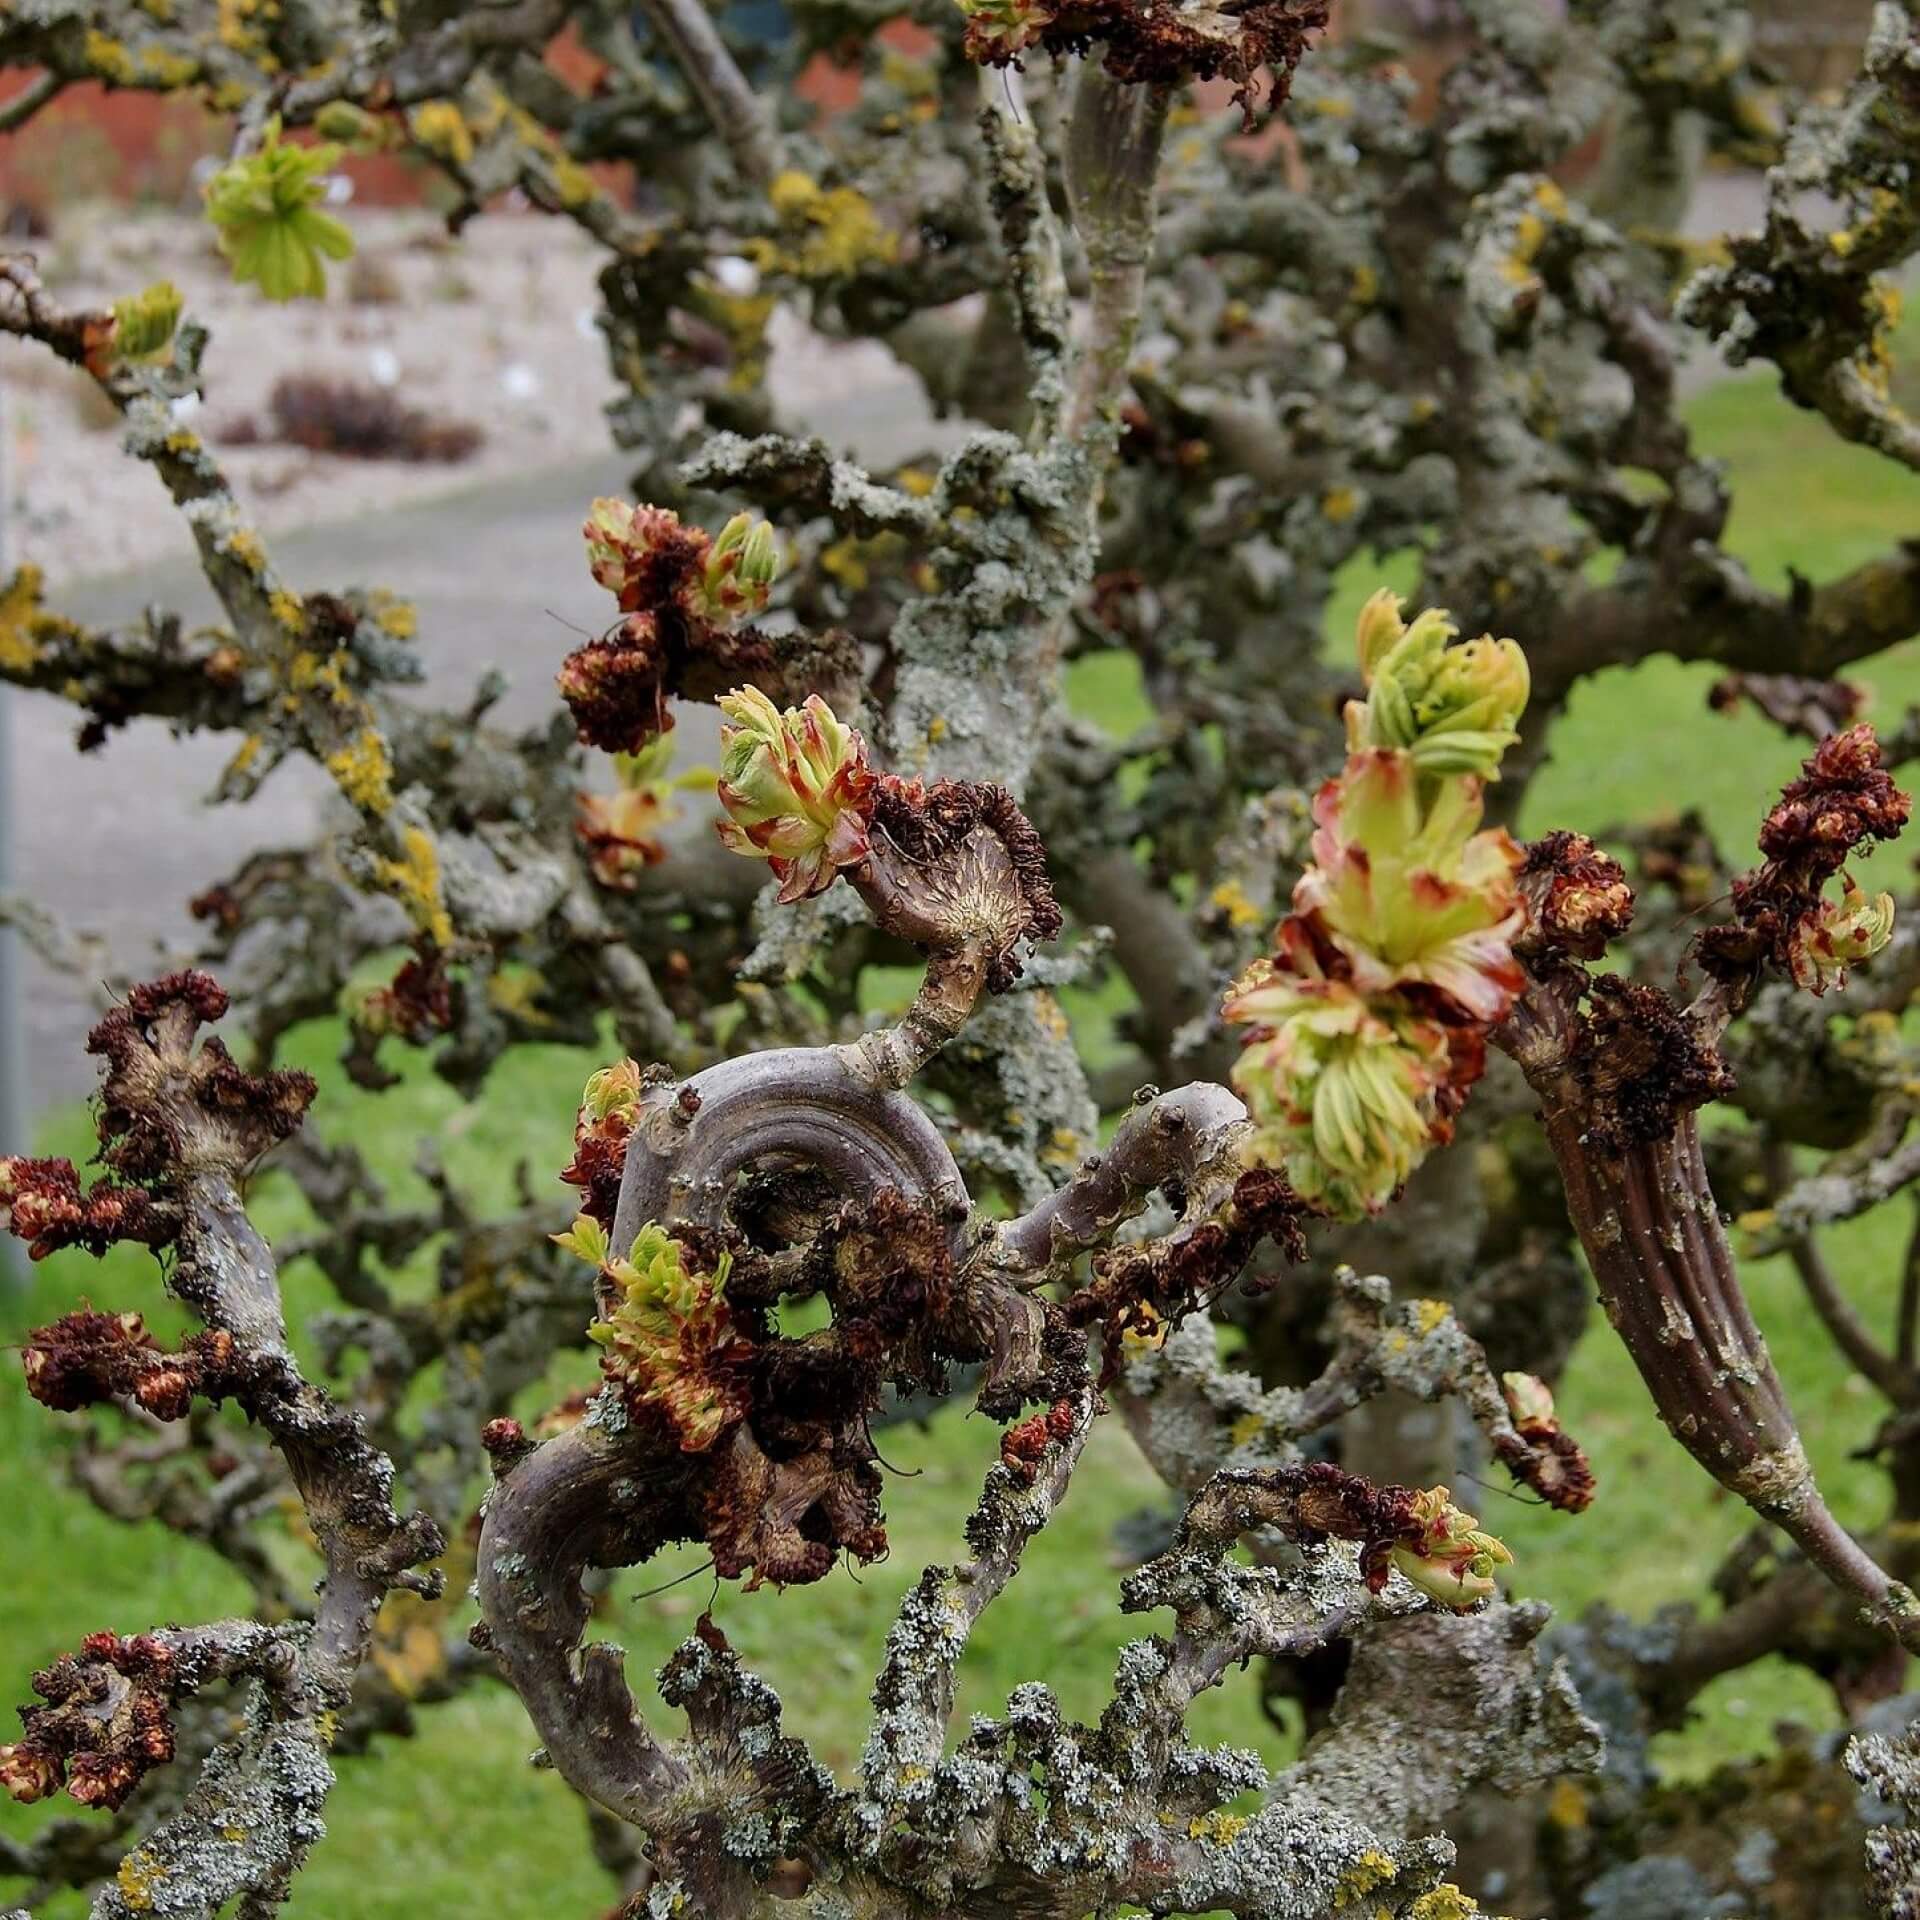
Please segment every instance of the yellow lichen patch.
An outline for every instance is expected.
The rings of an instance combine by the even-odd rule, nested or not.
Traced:
[[[563,207],[571,211],[585,205],[595,196],[596,188],[591,175],[582,165],[561,154],[552,160],[554,183]]]
[[[116,1877],[121,1897],[128,1908],[135,1912],[148,1912],[155,1906],[156,1889],[164,1876],[164,1868],[145,1848],[136,1847],[123,1858]]]
[[[474,150],[472,134],[459,108],[449,100],[430,100],[410,110],[407,120],[409,135],[428,152],[463,168],[471,162]]]
[[[304,604],[299,595],[281,586],[269,593],[269,605],[276,622],[290,633],[297,635],[304,631],[305,623]]]
[[[730,294],[712,282],[693,282],[694,307],[699,316],[709,321],[723,332],[736,363],[729,378],[729,388],[737,392],[751,390],[764,376],[768,348],[765,334],[778,300],[772,294]],[[640,373],[642,391],[645,384],[644,369],[633,363]]]
[[[1247,1817],[1217,1810],[1193,1819],[1187,1827],[1188,1837],[1224,1847],[1230,1845],[1247,1824]]]
[[[918,467],[908,466],[900,468],[895,476],[896,484],[904,491],[915,497],[925,497],[931,494],[936,483],[936,476]]]
[[[1080,1136],[1072,1129],[1065,1127],[1056,1127],[1051,1134],[1047,1145],[1040,1156],[1043,1161],[1053,1165],[1067,1167],[1073,1166],[1081,1155],[1083,1143]]]
[[[554,1018],[539,1006],[538,997],[547,983],[538,969],[517,967],[491,975],[487,984],[487,999],[494,1008],[530,1026],[551,1026]]]
[[[230,558],[256,576],[264,575],[267,569],[267,553],[259,537],[251,528],[239,527],[230,532],[221,543],[221,550]]]
[[[271,69],[278,66],[277,60],[265,52],[257,22],[263,18],[271,18],[279,11],[270,1],[264,6],[261,0],[218,0],[217,33],[221,44],[236,52],[259,55],[263,65]]]
[[[1529,263],[1536,258],[1548,232],[1548,222],[1539,214],[1528,212],[1521,215],[1515,226],[1512,258],[1523,263]]]
[[[1416,1900],[1408,1910],[1408,1920],[1475,1920],[1483,1911],[1476,1902],[1452,1883],[1443,1883]]]
[[[258,759],[264,744],[262,736],[255,734],[246,737],[231,758],[223,775],[223,781],[235,780],[244,776]]]
[[[1574,1780],[1563,1778],[1556,1782],[1548,1796],[1545,1809],[1547,1819],[1556,1826],[1569,1831],[1583,1829],[1589,1824],[1589,1800],[1585,1792]]]
[[[1238,1448],[1248,1445],[1259,1438],[1264,1430],[1265,1423],[1259,1414],[1250,1411],[1240,1414],[1229,1426],[1228,1437],[1231,1447]]]
[[[1559,219],[1567,214],[1568,204],[1563,188],[1550,179],[1543,179],[1534,189],[1534,200],[1551,218]]]
[[[380,860],[376,870],[379,883],[401,901],[422,931],[443,950],[453,944],[453,926],[442,897],[439,856],[432,838],[421,828],[408,827],[402,835],[404,858]]]
[[[1361,262],[1352,267],[1349,289],[1349,298],[1354,305],[1364,308],[1372,306],[1379,296],[1379,277],[1377,272],[1369,263]]]
[[[43,576],[39,568],[29,564],[20,567],[0,592],[0,672],[23,673],[32,667],[38,656],[35,628],[39,618]]]
[[[1379,1849],[1366,1849],[1335,1885],[1331,1904],[1336,1911],[1342,1909],[1393,1879],[1397,1870],[1391,1858]]]
[[[928,61],[911,58],[893,49],[888,49],[882,52],[881,72],[884,83],[909,96],[931,96],[937,92],[938,81],[934,66]]]
[[[766,239],[754,241],[750,253],[763,270],[782,271],[806,279],[845,277],[868,264],[888,262],[896,258],[899,238],[882,223],[870,200],[852,187],[823,188],[806,173],[790,168],[775,177],[768,190],[774,210],[788,228],[800,230],[798,244],[787,247]]]
[[[769,198],[776,212],[784,218],[795,218],[809,213],[822,199],[823,191],[812,177],[797,169],[787,169],[775,176],[768,189]]]
[[[1445,1302],[1430,1298],[1417,1298],[1408,1303],[1409,1313],[1415,1327],[1422,1336],[1430,1334],[1445,1322],[1450,1314]]]
[[[325,763],[343,795],[360,811],[382,817],[392,809],[391,763],[383,736],[371,726],[356,736],[347,746],[328,756]]]
[[[83,59],[89,71],[102,80],[113,84],[130,85],[135,81],[136,71],[131,54],[123,44],[96,29],[90,28],[85,33],[82,51]]]
[[[1243,931],[1261,925],[1266,917],[1261,908],[1254,903],[1238,879],[1229,879],[1219,883],[1210,891],[1209,902],[1214,908],[1225,915],[1230,926]]]
[[[142,83],[164,90],[178,89],[188,85],[201,73],[200,63],[191,56],[156,47],[144,49],[137,66]]]
[[[950,729],[949,724],[944,715],[936,714],[929,720],[926,731],[926,737],[929,745],[937,744],[946,737]]]
[[[850,591],[857,592],[869,585],[870,572],[861,552],[862,543],[856,536],[848,536],[821,551],[819,562],[821,569]]]
[[[410,639],[416,636],[418,629],[417,613],[412,604],[381,594],[373,601],[374,619],[383,632],[396,639]]]
[[[1353,517],[1359,506],[1359,496],[1355,489],[1343,485],[1326,490],[1321,499],[1320,504],[1323,515],[1336,524],[1343,523]]]

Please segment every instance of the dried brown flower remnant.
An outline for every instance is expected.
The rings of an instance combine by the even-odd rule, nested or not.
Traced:
[[[1526,846],[1517,886],[1526,917],[1526,928],[1515,940],[1515,950],[1527,958],[1549,953],[1594,961],[1631,927],[1635,898],[1618,861],[1596,848],[1585,835],[1557,830]]]
[[[1891,913],[1878,902],[1844,903],[1839,911],[1822,903],[1822,890],[1862,844],[1894,838],[1910,819],[1911,803],[1885,770],[1873,728],[1862,723],[1823,741],[1765,819],[1758,841],[1766,863],[1733,882],[1733,923],[1704,930],[1693,951],[1709,975],[1731,986],[1749,982],[1761,967],[1771,964],[1806,989],[1818,992],[1884,937]]]
[[[1263,1239],[1271,1239],[1288,1265],[1305,1259],[1307,1247],[1302,1223],[1309,1211],[1279,1171],[1256,1167],[1238,1175],[1228,1204],[1203,1218],[1182,1222],[1171,1235],[1146,1246],[1117,1246],[1094,1256],[1092,1281],[1062,1304],[1068,1323],[1101,1329],[1108,1376],[1119,1366],[1125,1337],[1154,1338],[1198,1306],[1217,1298],[1241,1274]]]
[[[1525,1447],[1495,1447],[1505,1464],[1556,1509],[1567,1512],[1582,1512],[1592,1501],[1596,1488],[1595,1476],[1581,1446],[1561,1427],[1551,1390],[1534,1375],[1512,1370],[1501,1376],[1501,1385],[1515,1429]]]
[[[22,1366],[30,1395],[56,1411],[71,1411],[104,1400],[131,1399],[157,1419],[174,1420],[186,1414],[196,1393],[216,1400],[235,1390],[237,1347],[231,1333],[218,1329],[191,1336],[176,1353],[166,1352],[152,1336],[138,1313],[107,1314],[83,1308],[29,1334],[21,1347]]]
[[[563,662],[555,684],[572,713],[581,743],[609,752],[636,750],[672,724],[667,705],[673,657],[654,613],[629,614],[606,633],[570,653]]]
[[[108,1061],[98,1114],[103,1163],[123,1179],[152,1183],[185,1172],[217,1169],[238,1176],[299,1127],[318,1089],[311,1075],[289,1069],[253,1075],[242,1070],[217,1036],[195,1041],[201,1024],[221,1018],[229,1005],[224,990],[206,973],[188,970],[132,989],[125,1005],[108,1014],[88,1034],[88,1051]]]
[[[1590,1015],[1583,1025],[1574,1067],[1588,1096],[1585,1111],[1588,1136],[1597,1147],[1618,1154],[1635,1145],[1669,1138],[1682,1114],[1732,1091],[1732,1078],[1714,1045],[1661,989],[1613,976],[1601,976],[1590,984]]]
[[[393,1032],[416,1044],[434,1033],[450,1031],[457,1022],[460,989],[448,971],[443,950],[422,941],[420,951],[403,963],[390,983],[367,994],[356,1011],[356,1024],[374,1038]]]
[[[754,628],[733,623],[765,606],[777,565],[769,526],[738,515],[716,538],[685,524],[669,509],[597,499],[583,527],[593,578],[615,595],[624,618],[605,633],[569,654],[557,679],[583,743],[611,752],[637,752],[673,724],[666,703],[673,694],[710,700],[744,680],[780,685],[772,647]]]
[[[32,1689],[46,1705],[20,1709],[26,1737],[16,1745],[0,1748],[0,1781],[14,1799],[28,1801],[45,1797],[64,1783],[70,1796],[84,1805],[117,1810],[149,1771],[172,1760],[175,1742],[168,1711],[179,1679],[174,1649],[158,1635],[144,1634],[124,1639],[107,1632],[88,1635],[77,1654],[66,1655],[33,1676]]]
[[[79,1247],[98,1254],[120,1239],[161,1246],[171,1237],[172,1221],[143,1189],[124,1186],[110,1179],[97,1182],[91,1192],[83,1192],[77,1171],[67,1159],[0,1158],[0,1229],[27,1243],[31,1259],[39,1260],[65,1247]]]
[[[1019,941],[1045,942],[1059,935],[1063,919],[1048,875],[1044,843],[1010,794],[999,786],[944,780],[931,784],[884,774],[872,794],[873,836],[866,875],[856,871],[855,881],[883,929],[926,949],[948,951],[977,940],[988,948],[987,986],[1002,992],[1020,977]]]
[[[1105,49],[1105,69],[1117,79],[1140,85],[1170,86],[1188,79],[1227,78],[1235,83],[1235,99],[1251,119],[1258,76],[1263,69],[1273,76],[1268,105],[1277,107],[1288,95],[1293,71],[1306,51],[1309,37],[1327,24],[1330,0],[1256,0],[1242,8],[1216,10],[1180,7],[1168,0],[962,0],[967,21],[966,52],[975,62],[1000,66],[1015,64],[1022,53],[1036,46],[1052,54],[1084,54],[1097,44]]]
[[[872,771],[863,735],[843,724],[819,695],[785,712],[755,687],[743,687],[719,702],[733,723],[722,732],[723,767],[716,792],[729,817],[720,823],[721,838],[733,851],[768,860],[786,904],[825,890],[844,871],[883,930],[937,955],[970,949],[984,957],[984,981],[993,992],[1005,990],[1020,975],[1019,942],[1051,940],[1063,925],[1040,837],[1007,790],[996,785],[947,780],[931,783]]]
[[[1043,1411],[1008,1428],[1001,1440],[1001,1464],[1024,1485],[1033,1484],[1048,1446],[1062,1444],[1070,1437],[1076,1421],[1076,1408],[1072,1399],[1060,1399]]]

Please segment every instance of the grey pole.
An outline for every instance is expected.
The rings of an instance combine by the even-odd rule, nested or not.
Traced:
[[[0,926],[0,1156],[29,1152],[25,1090],[25,1055],[20,1003],[18,937],[11,928]],[[10,689],[0,682],[0,895],[13,886],[13,793]],[[4,576],[7,560],[8,501],[6,480],[7,430],[5,384],[0,381],[0,576]],[[19,1241],[0,1235],[0,1288],[25,1285],[26,1270]]]

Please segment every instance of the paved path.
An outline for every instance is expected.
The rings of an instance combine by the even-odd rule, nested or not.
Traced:
[[[75,928],[104,936],[117,965],[138,974],[183,951],[194,929],[184,903],[258,847],[306,844],[328,780],[305,761],[284,764],[246,806],[211,808],[202,803],[234,743],[221,735],[176,740],[159,722],[135,722],[88,756],[76,752],[74,710],[48,696],[13,693],[7,702],[14,765],[15,886]],[[553,710],[552,673],[580,630],[603,626],[608,604],[583,567],[578,527],[594,494],[625,491],[632,462],[613,452],[367,520],[329,525],[273,541],[276,565],[296,588],[383,585],[418,606],[426,698],[457,703],[488,667],[499,667],[512,685],[498,712],[511,724],[535,721]],[[85,989],[22,957],[28,1111],[89,1093],[96,1080],[81,1039],[95,1012]],[[930,424],[911,381],[820,384],[827,407],[806,425],[877,465],[951,439],[954,430]],[[178,557],[55,595],[59,609],[94,623],[126,618],[150,602],[177,608],[190,623],[216,616],[183,526]],[[689,751],[711,750],[697,716],[689,722]]]

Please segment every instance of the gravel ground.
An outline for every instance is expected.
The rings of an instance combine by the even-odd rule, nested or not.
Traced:
[[[232,283],[202,221],[181,214],[100,209],[65,213],[52,239],[39,243],[42,272],[64,302],[102,303],[162,277],[173,279],[212,332],[205,400],[194,423],[214,441],[243,416],[268,424],[267,399],[275,380],[290,372],[329,374],[394,388],[410,407],[477,425],[486,437],[477,452],[456,463],[360,460],[275,444],[217,449],[243,501],[266,533],[361,515],[587,456],[608,446],[601,410],[612,391],[601,340],[591,324],[599,250],[567,223],[532,214],[479,220],[454,244],[427,212],[349,211],[359,247],[354,261],[332,271],[327,299],[279,307]],[[40,564],[52,584],[118,572],[183,551],[184,529],[153,474],[116,453],[114,420],[87,380],[31,343],[0,340],[0,380],[7,392],[6,494],[10,558]]]

